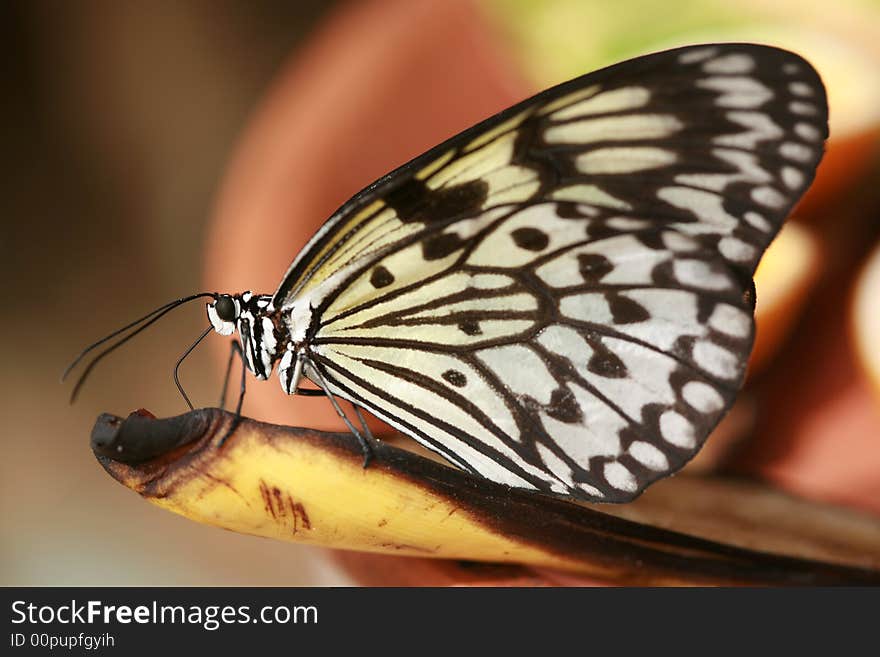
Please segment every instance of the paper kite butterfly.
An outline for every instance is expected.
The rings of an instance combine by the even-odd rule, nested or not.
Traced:
[[[817,72],[799,56],[776,48],[749,44],[719,44],[679,48],[623,62],[548,89],[447,140],[365,188],[330,217],[297,256],[273,295],[203,293],[165,305],[147,316],[148,324],[186,300],[208,296],[211,327],[223,336],[239,332],[246,368],[263,380],[276,368],[284,391],[295,395],[304,376],[321,388],[344,417],[334,398],[348,399],[468,472],[505,484],[600,502],[626,502],[691,459],[732,403],[741,385],[754,337],[754,270],[788,213],[812,181],[827,137],[827,99]]]

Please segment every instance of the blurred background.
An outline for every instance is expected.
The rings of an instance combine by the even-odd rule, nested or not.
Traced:
[[[205,325],[202,306],[183,309],[97,369],[75,406],[67,405],[71,385],[58,385],[61,370],[83,346],[168,300],[202,289],[203,238],[225,164],[250,111],[284,61],[305,40],[332,3],[324,1],[277,1],[187,0],[179,2],[92,0],[65,3],[24,1],[2,4],[3,56],[4,205],[2,259],[4,307],[17,307],[16,318],[3,323],[3,458],[0,467],[0,584],[294,584],[323,579],[305,550],[203,527],[155,509],[110,480],[89,452],[88,437],[96,415],[105,410],[123,414],[140,406],[171,416],[186,410],[170,378],[174,361]],[[194,353],[182,377],[190,395],[200,406],[216,403],[219,376],[205,351]]]
[[[397,146],[335,169],[324,215],[290,218],[311,228],[361,186],[442,138],[534,91],[623,58],[678,44],[717,40],[755,40],[789,47],[807,56],[819,68],[830,91],[832,138],[817,184],[758,275],[759,337],[748,390],[692,471],[757,476],[796,494],[880,515],[880,194],[878,159],[880,139],[880,2],[698,1],[685,2],[549,0],[446,0],[280,1],[186,0],[154,3],[83,0],[76,2],[21,1],[3,3],[3,177],[5,206],[0,241],[6,321],[0,323],[4,348],[0,481],[0,585],[97,584],[344,584],[352,581],[323,551],[220,531],[163,512],[113,482],[95,461],[87,444],[93,420],[102,410],[122,414],[141,406],[166,417],[186,410],[170,378],[174,361],[206,325],[200,304],[178,311],[98,367],[75,405],[66,404],[71,386],[57,383],[62,369],[83,346],[166,301],[212,286],[224,264],[210,248],[229,208],[217,210],[223,189],[248,184],[228,171],[247,126],[278,81],[296,76],[344,97],[351,73],[341,63],[377,48],[383,79],[401,95],[430,98],[430,113],[415,114],[371,137]],[[222,373],[215,354],[205,348],[188,359],[181,377],[195,405],[214,405]],[[407,69],[404,33],[431,35],[417,70]],[[314,114],[308,129],[335,133],[334,115]],[[297,249],[281,243],[274,270],[280,274]],[[451,56],[478,48],[480,64]],[[310,191],[313,180],[292,178],[288,185]],[[440,94],[444,79],[467,92]],[[310,96],[296,100],[308,112]]]

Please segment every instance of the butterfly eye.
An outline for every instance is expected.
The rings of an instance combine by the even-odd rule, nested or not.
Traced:
[[[215,304],[214,308],[219,318],[224,321],[229,322],[236,320],[236,309],[233,300],[228,296],[221,296]]]

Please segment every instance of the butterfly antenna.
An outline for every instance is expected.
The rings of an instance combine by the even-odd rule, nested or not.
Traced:
[[[163,305],[144,316],[115,331],[85,348],[64,371],[61,377],[62,383],[72,370],[81,362],[83,358],[98,347],[124,332],[136,327],[136,329],[97,354],[89,363],[83,371],[76,383],[71,394],[70,403],[74,402],[82,385],[91,371],[100,360],[157,321],[166,314],[177,307],[195,299],[207,297],[216,298],[216,293],[200,293],[178,299],[172,302]]]

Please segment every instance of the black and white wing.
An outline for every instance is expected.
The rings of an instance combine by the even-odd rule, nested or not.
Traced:
[[[335,394],[355,402],[461,467],[497,482],[596,501],[620,502],[632,499],[653,481],[678,469],[696,453],[733,401],[741,384],[754,337],[752,276],[762,254],[812,180],[828,134],[824,86],[813,68],[797,55],[771,47],[746,44],[719,44],[676,49],[627,61],[549,89],[448,140],[363,190],[329,219],[294,262],[274,298],[276,309],[308,303],[315,315],[306,335],[313,361]]]

